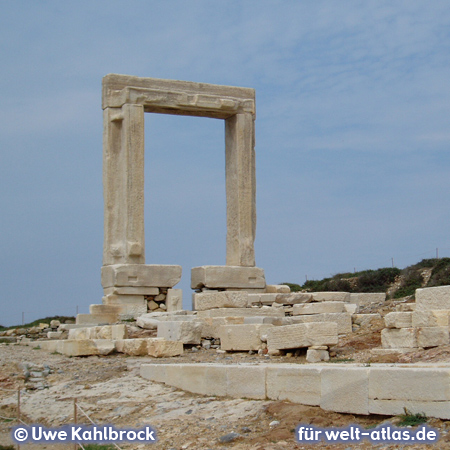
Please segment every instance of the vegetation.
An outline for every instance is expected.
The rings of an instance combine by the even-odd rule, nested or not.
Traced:
[[[0,450],[15,450],[15,447],[12,445],[5,446],[0,444]]]
[[[66,320],[70,320],[75,321],[75,317],[71,316],[51,316],[53,317],[48,317],[40,319],[35,320],[32,322],[22,325],[17,325],[5,327],[4,326],[0,326],[0,331],[3,331],[8,329],[21,328],[30,328],[36,326],[37,326],[41,323],[46,323],[51,324],[49,323],[53,320],[59,320],[63,324]]]
[[[89,445],[85,445],[84,448],[86,450],[114,450],[117,448],[112,445],[108,445],[92,444],[87,444]],[[1,447],[0,449],[1,450]]]
[[[390,268],[380,268],[376,270],[368,270],[352,273],[340,273],[328,278],[320,280],[308,280],[302,285],[294,283],[284,282],[283,284],[290,286],[292,292],[305,291],[315,292],[322,291],[336,291],[368,293],[385,292],[386,294],[390,290],[391,297],[398,298],[414,295],[417,288],[450,285],[450,258],[445,258],[436,259],[425,259],[416,264],[401,270],[395,267]],[[391,289],[395,283],[397,289]]]
[[[400,417],[400,421],[398,423],[399,426],[416,426],[422,423],[427,423],[428,419],[425,414],[421,413],[412,414],[408,409],[404,408],[405,414],[398,416]]]

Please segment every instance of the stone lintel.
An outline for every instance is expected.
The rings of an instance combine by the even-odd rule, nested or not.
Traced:
[[[113,287],[145,286],[146,287],[165,287],[170,288],[174,286],[180,281],[182,272],[181,266],[175,265],[155,265],[133,264],[117,264],[119,265],[102,266],[102,285],[104,288]]]
[[[103,79],[103,109],[110,107],[120,107],[127,103],[143,105],[146,112],[199,116],[226,119],[238,113],[250,113],[255,116],[255,90],[251,88],[233,87],[194,82],[140,77],[116,74],[108,74]]]
[[[211,289],[242,288],[265,288],[265,279],[264,270],[260,268],[254,267],[228,266],[201,266],[192,268],[191,273],[191,289],[199,289],[206,287]]]

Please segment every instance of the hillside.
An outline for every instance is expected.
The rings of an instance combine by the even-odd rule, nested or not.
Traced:
[[[283,283],[289,285],[292,291],[334,291],[357,292],[385,292],[388,298],[393,298],[395,299],[414,295],[417,288],[447,285],[450,285],[450,258],[441,258],[437,259],[425,259],[402,270],[396,267],[384,268],[380,268],[376,270],[369,270],[353,273],[339,273],[330,278],[325,278],[321,280],[308,280],[302,285],[287,282]]]

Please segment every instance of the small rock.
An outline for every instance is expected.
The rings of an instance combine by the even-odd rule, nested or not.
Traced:
[[[228,443],[232,442],[241,437],[242,436],[238,433],[232,432],[230,433],[220,437],[219,440],[220,443]]]
[[[274,427],[280,425],[280,422],[276,420],[275,420],[269,423],[269,425],[270,427]]]

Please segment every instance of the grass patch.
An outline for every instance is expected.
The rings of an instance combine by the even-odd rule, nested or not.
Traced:
[[[419,413],[413,414],[408,410],[404,407],[405,414],[399,416],[400,420],[398,423],[399,426],[416,426],[422,423],[426,423],[428,420],[427,416],[423,413]]]
[[[15,447],[12,445],[5,446],[0,444],[0,450],[15,450]]]

